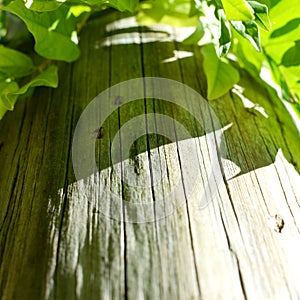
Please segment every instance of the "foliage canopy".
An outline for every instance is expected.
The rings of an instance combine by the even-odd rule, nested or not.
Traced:
[[[145,25],[156,23],[167,23],[172,25],[195,26],[195,32],[183,42],[202,45],[203,67],[207,80],[207,98],[211,100],[220,97],[230,90],[239,80],[239,73],[236,66],[244,69],[269,89],[274,89],[281,100],[290,102],[296,113],[300,116],[300,17],[297,13],[300,9],[300,0],[259,0],[255,1],[241,0],[151,0],[140,2],[136,0],[24,0],[0,0],[0,120],[6,111],[13,109],[18,97],[29,95],[36,86],[58,87],[58,81],[56,60],[71,62],[79,58],[78,33],[92,15],[111,7],[121,11],[129,11],[135,14],[138,21]],[[21,51],[22,46],[32,35],[34,39],[34,51]]]

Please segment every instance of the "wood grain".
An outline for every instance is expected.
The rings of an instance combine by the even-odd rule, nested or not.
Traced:
[[[152,97],[121,105],[133,92],[130,88],[121,95],[109,95],[118,106],[104,123],[101,138],[95,138],[95,154],[99,172],[77,180],[73,172],[72,157],[72,139],[77,122],[85,107],[102,91],[120,82],[139,77],[160,77],[172,79],[185,84],[204,95],[206,87],[205,77],[202,71],[200,47],[181,44],[182,30],[164,26],[149,28],[138,26],[130,15],[112,13],[88,22],[80,37],[82,57],[72,65],[60,64],[60,87],[54,90],[41,88],[29,99],[19,101],[13,113],[8,113],[0,123],[0,206],[0,299],[263,299],[300,299],[300,223],[299,134],[282,104],[256,80],[241,70],[241,80],[238,85],[244,89],[241,95],[258,106],[246,109],[238,87],[223,97],[210,103],[220,122],[210,124],[214,131],[206,132],[193,116],[193,112],[204,110],[200,103],[193,104],[184,92],[175,89],[172,94],[186,101],[185,108]],[[222,151],[218,152],[218,166],[212,163],[213,150],[209,145],[217,132],[222,132]],[[152,133],[155,129],[163,128],[165,120],[161,115],[169,116],[173,139]],[[281,232],[276,232],[275,214],[279,214],[285,222]],[[180,204],[166,217],[158,218],[168,211],[170,199]],[[137,210],[126,216],[126,203],[136,203]],[[126,139],[133,140],[128,156],[124,158]],[[180,138],[182,126],[189,132],[191,138]],[[129,222],[135,218],[140,221],[147,217],[152,218],[152,222]],[[154,87],[145,86],[145,92],[148,96]],[[112,152],[113,144],[119,145],[119,152]],[[113,199],[122,199],[127,202],[114,202]],[[257,107],[262,107],[265,113],[258,112]],[[204,198],[209,200],[202,208]]]

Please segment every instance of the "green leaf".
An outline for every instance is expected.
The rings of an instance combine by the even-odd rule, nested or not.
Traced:
[[[198,18],[196,15],[190,18],[191,0],[176,0],[172,1],[168,0],[161,0],[158,1],[141,2],[140,7],[139,13],[137,17],[137,21],[145,25],[149,25],[155,23],[161,23],[168,24],[174,26],[197,26],[198,22]]]
[[[300,27],[300,18],[295,18],[297,19],[293,19],[288,22],[283,26],[275,30],[271,33],[270,38],[275,38],[283,36],[295,30],[299,27]]]
[[[275,0],[258,0],[255,2],[258,2],[265,5],[269,8],[271,7],[271,3],[269,3]],[[276,0],[274,1],[279,1],[277,0]]]
[[[300,6],[300,0],[288,0],[288,7],[286,1],[279,1],[274,7],[270,9],[269,13],[272,26],[272,31],[269,33],[262,31],[261,34],[261,39],[264,50],[277,64],[281,64],[284,55],[289,49],[294,47],[297,40],[299,40],[300,34],[300,20],[299,16]]]
[[[81,0],[83,1],[77,0],[77,3],[85,3],[91,6],[98,6],[105,5],[116,8],[117,9],[120,11],[127,11],[134,12],[136,9],[139,3],[139,0],[121,0],[123,1],[117,0]]]
[[[223,9],[223,6],[221,0],[208,0],[206,1],[208,6],[214,5],[213,6],[218,9]]]
[[[248,2],[253,9],[254,10],[255,22],[263,29],[267,31],[269,31],[271,27],[270,22],[270,20],[268,14],[268,8],[267,6],[255,1],[248,1]]]
[[[4,82],[5,80],[9,79],[5,73],[0,72],[0,82]]]
[[[275,61],[271,58],[267,56],[267,64],[265,64],[265,68],[264,72],[261,72],[260,76],[265,82],[269,84],[269,86],[276,90],[277,94],[281,100],[283,99],[291,103],[295,104],[294,109],[296,106],[299,110],[300,80],[300,68],[299,66],[287,68],[283,66],[278,66]]]
[[[257,51],[261,51],[260,35],[259,32],[257,24],[253,21],[247,22],[235,21],[231,21],[231,24],[236,31],[242,36],[248,40],[254,47]]]
[[[207,98],[210,100],[215,99],[223,95],[230,90],[233,86],[235,84],[239,81],[239,74],[237,70],[232,66],[224,59],[217,56],[214,46],[211,43],[202,47],[201,51],[204,58],[203,65],[204,70],[207,80],[208,89],[207,94]]]
[[[231,34],[230,25],[223,15],[221,15],[220,18],[220,34],[219,38],[220,54],[222,56],[227,54],[230,48],[231,42]]]
[[[199,0],[191,0],[191,6],[189,14],[190,17],[197,16],[204,16],[204,12],[202,6],[202,2]]]
[[[239,66],[243,68],[253,76],[254,78],[258,77],[261,71],[262,64],[265,59],[262,52],[257,52],[254,47],[249,47],[249,45],[248,41],[236,32],[233,32],[233,36],[234,44],[232,48],[231,49],[232,53],[237,57],[237,59]]]
[[[37,53],[49,59],[62,60],[69,62],[76,60],[79,57],[80,53],[77,43],[76,24],[76,19],[73,15],[69,13],[69,8],[63,5],[54,11],[41,13],[38,13],[31,11],[25,7],[22,0],[15,0],[3,9],[15,14],[23,20],[26,24],[28,29],[33,35],[35,39],[35,49]]]
[[[28,83],[21,87],[18,91],[11,93],[6,94],[7,99],[9,99],[12,101],[17,98],[18,95],[26,94],[25,93],[29,90],[27,89],[39,86],[45,86],[55,88],[58,86],[58,82],[57,67],[52,65],[53,66],[50,66],[44,71],[34,78]]]
[[[300,97],[300,66],[298,65],[299,66],[295,66],[289,67],[287,68],[283,66],[279,66],[279,68],[282,74],[286,81],[288,86],[291,93],[296,94],[299,99]]]
[[[31,89],[38,86],[44,86],[56,88],[58,85],[58,81],[57,66],[49,66],[47,69],[38,75],[29,82],[20,88],[16,82],[0,82],[0,119],[2,118],[7,110],[13,110],[16,101],[19,96],[25,94]]]
[[[139,2],[139,0],[121,0],[123,1],[117,0],[108,0],[110,1],[105,1],[108,5],[112,6],[121,11],[125,11],[126,10],[132,12],[134,12]]]
[[[40,12],[51,11],[57,9],[63,3],[55,0],[25,0],[25,6],[31,10]]]
[[[198,24],[194,32],[189,36],[181,43],[186,44],[197,44],[201,39],[204,36],[205,30],[204,30],[202,22],[199,20]]]
[[[35,69],[35,67],[30,57],[18,51],[5,47],[2,45],[0,45],[0,58],[1,56],[0,65],[0,73],[1,73],[8,78],[18,78],[23,77],[32,73]]]
[[[0,82],[0,120],[6,111],[8,110],[12,110],[14,106],[14,103],[9,100],[11,99],[6,98],[6,95],[9,93],[13,93],[18,91],[19,89],[19,87],[17,83],[13,81],[9,82]]]
[[[90,7],[86,5],[72,5],[70,8],[69,12],[71,12],[76,18],[83,14],[83,13],[87,13],[91,12],[91,7]]]
[[[222,0],[222,4],[226,14],[227,19],[233,21],[249,21],[253,19],[254,19],[254,17],[251,6],[248,5],[246,1],[242,0]]]
[[[296,41],[295,40],[295,45],[287,50],[284,54],[281,61],[281,65],[288,67],[292,66],[296,66],[300,64],[300,40]],[[300,77],[300,74],[299,75]]]
[[[272,25],[272,27],[274,30],[279,28],[287,24],[288,21],[294,19],[299,18],[300,1],[298,0],[280,0],[275,6],[270,9],[269,14]]]

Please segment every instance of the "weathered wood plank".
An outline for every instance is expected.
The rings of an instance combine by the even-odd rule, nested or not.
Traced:
[[[76,124],[85,107],[101,92],[115,84],[134,78],[149,76],[169,78],[184,83],[203,94],[205,90],[205,79],[202,73],[200,47],[180,44],[182,31],[166,26],[149,28],[138,27],[129,15],[111,13],[89,23],[81,35],[82,58],[72,65],[61,65],[61,85],[57,90],[39,89],[32,98],[18,103],[13,113],[8,113],[0,124],[0,190],[0,294],[2,299],[97,299],[142,298],[183,299],[298,299],[300,295],[299,229],[300,223],[299,134],[281,103],[270,100],[267,91],[242,72],[240,85],[244,90],[237,88],[211,104],[221,124],[204,117],[206,111],[201,102],[192,103],[187,90],[178,88],[168,92],[170,97],[178,97],[180,106],[151,97],[163,86],[143,85],[143,93],[151,96],[122,105],[135,92],[130,85],[118,93],[113,89],[105,105],[115,110],[104,123],[101,137],[95,141],[95,155],[99,172],[89,174],[88,178],[76,178],[73,171],[72,144]],[[223,142],[226,152],[219,152],[217,165],[212,162],[215,150],[210,145],[223,129]],[[280,214],[285,222],[281,233],[275,231],[276,227],[272,222],[274,214]],[[261,106],[265,112],[246,107],[250,101]],[[170,199],[182,205],[170,213]],[[192,114],[196,112],[202,114],[201,125]],[[139,203],[135,211],[128,210],[129,203]],[[97,133],[92,130],[86,139],[96,139]],[[169,137],[153,134],[165,130]],[[104,114],[100,106],[94,114]],[[150,217],[152,222],[141,222]],[[216,131],[204,130],[212,127]],[[141,223],[134,223],[134,217]]]

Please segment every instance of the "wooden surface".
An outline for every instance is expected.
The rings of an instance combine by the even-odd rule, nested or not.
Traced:
[[[129,79],[148,76],[169,78],[185,84],[203,94],[205,90],[205,78],[201,70],[200,47],[180,44],[181,31],[166,27],[145,28],[136,26],[129,16],[111,14],[99,19],[92,20],[82,32],[80,41],[82,54],[79,61],[68,65],[60,64],[60,87],[55,90],[39,88],[31,99],[19,100],[13,113],[8,113],[0,123],[0,299],[278,299],[300,299],[300,223],[299,134],[281,103],[270,99],[270,95],[251,78],[243,73],[239,86],[244,88],[243,97],[238,87],[220,99],[210,103],[221,123],[219,131],[223,128],[222,143],[226,148],[217,158],[223,167],[212,165],[209,143],[214,132],[205,132],[192,116],[195,107],[186,110],[161,100],[144,99],[118,107],[104,123],[103,137],[95,142],[96,159],[99,172],[78,180],[74,175],[72,163],[72,139],[77,122],[84,109],[94,97],[111,86]],[[175,186],[179,187],[172,197],[182,203],[168,216],[155,221],[156,212],[153,204],[153,221],[144,223],[126,222],[126,217],[114,207],[108,205],[104,211],[100,203],[110,203],[111,194],[102,192],[106,188],[118,198],[135,203],[165,199]],[[159,114],[167,115],[174,121],[174,137],[182,124],[189,131],[191,138],[172,140],[152,133],[147,136],[149,120]],[[111,144],[116,137],[121,146],[123,136],[119,130],[127,122],[126,138],[137,139],[130,148],[130,158],[111,158]],[[280,231],[272,219],[278,213],[284,221],[284,227]],[[129,122],[141,114],[138,130],[144,130],[144,136],[137,137],[137,125]],[[191,163],[200,176],[185,168],[184,162]],[[199,205],[204,193],[209,202],[203,207]],[[187,196],[186,189],[191,181],[195,188]],[[246,98],[256,104],[256,108],[247,108]],[[221,174],[221,183],[213,179]],[[257,107],[262,107],[265,112],[258,112]],[[130,97],[130,91],[121,97]],[[116,102],[122,99],[114,95]]]

